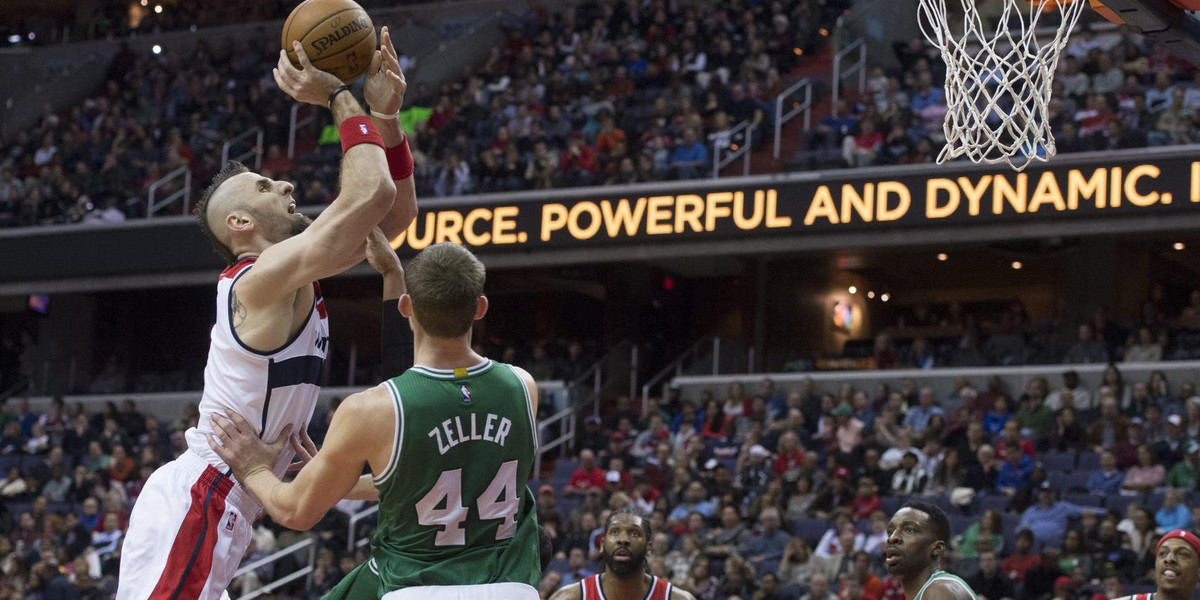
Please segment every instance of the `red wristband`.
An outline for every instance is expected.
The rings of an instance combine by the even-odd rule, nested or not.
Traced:
[[[370,117],[362,116],[346,118],[338,127],[339,136],[344,153],[354,146],[365,143],[374,144],[382,148],[384,145],[382,137],[378,132]]]
[[[414,164],[407,138],[407,135],[400,145],[385,149],[385,153],[389,170],[391,174],[391,178],[398,181],[409,178],[414,173]]]

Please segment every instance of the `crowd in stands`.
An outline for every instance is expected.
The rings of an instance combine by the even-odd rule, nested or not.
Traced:
[[[1067,153],[1188,144],[1200,142],[1200,70],[1169,53],[1165,47],[1126,30],[1097,33],[1087,27],[1073,34],[1054,75],[1048,118],[1058,153]],[[944,143],[943,120],[947,110],[944,94],[945,68],[938,53],[920,40],[895,45],[900,66],[893,70],[874,68],[857,103],[839,103],[832,115],[821,120],[813,133],[806,135],[806,150],[842,150],[832,164],[851,166],[922,163],[933,162]],[[810,152],[801,154],[818,161],[822,154]]]
[[[876,368],[918,368],[1059,364],[1097,364],[1110,362],[1156,362],[1162,360],[1192,360],[1200,357],[1200,290],[1193,290],[1182,307],[1167,302],[1162,284],[1154,283],[1149,297],[1143,304],[1137,318],[1124,324],[1099,306],[1093,308],[1087,319],[1073,328],[1064,326],[1048,316],[1033,319],[1019,301],[969,310],[957,302],[934,306],[922,304],[901,308],[893,325],[878,333],[873,340],[859,340],[845,345],[844,356],[853,358],[871,356]]]
[[[788,0],[769,3],[702,0],[684,4],[602,1],[532,11],[506,28],[506,41],[480,65],[467,66],[460,78],[437,85],[413,85],[402,116],[412,138],[418,190],[423,197],[700,177],[711,173],[712,145],[737,145],[730,129],[747,119],[757,125],[755,141],[762,141],[772,112],[767,103],[786,86],[788,74],[804,54],[818,47],[849,0]],[[125,48],[115,57],[105,86],[85,102],[58,115],[48,110],[37,127],[17,133],[0,154],[0,227],[49,223],[112,222],[144,215],[147,186],[184,164],[201,183],[217,169],[223,141],[257,126],[264,128],[263,173],[296,181],[301,203],[323,204],[336,194],[339,146],[331,128],[319,137],[316,153],[287,158],[289,103],[270,78],[271,65],[277,60],[273,37],[261,31],[225,44],[198,44],[193,53],[140,56]]]
[[[1113,366],[1098,389],[1053,387],[1041,376],[1022,390],[1007,390],[999,379],[963,383],[944,398],[908,379],[860,390],[848,383],[822,391],[809,379],[787,390],[768,380],[731,384],[723,393],[684,397],[678,389],[641,407],[622,397],[606,405],[601,416],[587,418],[575,440],[576,456],[561,458],[530,486],[536,491],[539,520],[552,537],[556,556],[541,583],[543,596],[598,569],[600,531],[608,511],[632,505],[649,514],[655,531],[649,569],[702,598],[898,600],[904,592],[880,568],[886,520],[904,498],[924,497],[948,510],[956,538],[945,564],[989,598],[1024,600],[1104,600],[1145,588],[1153,562],[1152,546],[1163,529],[1196,528],[1200,518],[1200,401],[1192,382],[1168,382],[1160,372],[1147,381],[1126,382]],[[41,413],[19,398],[0,407],[0,598],[111,599],[130,509],[150,472],[185,449],[183,431],[197,421],[194,404],[172,421],[140,413],[132,401],[109,403],[94,414],[56,399]],[[310,533],[290,532],[265,521],[258,525],[248,563],[311,536],[318,544],[315,575],[276,592],[276,596],[318,598],[365,556],[347,550],[349,516],[363,505],[347,502],[335,509]],[[308,563],[304,552],[239,577],[230,591],[236,597]],[[337,401],[313,419],[309,433],[320,444]]]
[[[769,380],[730,384],[721,396],[705,391],[697,398],[682,398],[677,389],[661,401],[652,397],[643,409],[622,397],[602,417],[589,417],[577,441],[578,461],[561,460],[547,480],[536,482],[540,521],[553,536],[558,558],[544,575],[542,596],[597,571],[601,527],[608,512],[630,505],[649,513],[654,530],[650,571],[703,598],[775,598],[896,600],[904,591],[881,568],[887,520],[905,498],[921,497],[942,506],[950,515],[955,537],[943,567],[966,578],[981,597],[1026,600],[1102,600],[1153,589],[1154,544],[1161,533],[1175,528],[1200,529],[1200,400],[1191,381],[1172,386],[1159,373],[1147,382],[1124,382],[1116,366],[1098,389],[1052,389],[1044,378],[1034,378],[1024,390],[1006,390],[998,378],[977,389],[966,382],[944,398],[910,380],[860,390],[847,383],[823,392],[808,379],[792,389],[780,389]]]
[[[0,30],[19,36],[10,44],[34,46],[61,42],[64,38],[53,35],[43,35],[47,23],[67,29],[66,39],[77,41],[119,38],[196,28],[285,19],[295,6],[294,2],[283,0],[158,0],[154,2],[132,3],[125,0],[99,0],[95,2],[81,2],[52,7],[43,12],[30,7],[18,14],[8,13],[0,21]],[[428,0],[359,0],[358,4],[368,9],[393,7],[426,3]]]

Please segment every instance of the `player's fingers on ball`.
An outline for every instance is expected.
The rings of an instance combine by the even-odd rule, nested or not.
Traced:
[[[278,70],[283,74],[290,74],[297,71],[296,67],[288,56],[286,50],[280,50],[280,57],[278,63]]]
[[[312,64],[299,41],[293,41],[293,48],[301,65],[302,69],[307,70],[313,68]]]

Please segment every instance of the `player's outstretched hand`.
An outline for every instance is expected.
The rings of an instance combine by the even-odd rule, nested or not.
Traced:
[[[401,261],[391,246],[387,238],[380,228],[376,227],[366,239],[366,257],[369,264],[383,276],[383,296],[385,300],[396,299],[406,293],[405,274]]]
[[[376,271],[385,276],[396,274],[403,276],[403,269],[401,261],[390,245],[389,241],[380,228],[376,226],[366,240],[366,258],[368,262]]]
[[[298,472],[309,462],[313,459],[318,451],[314,443],[307,433],[306,429],[301,429],[298,435],[294,434],[289,437],[289,442],[293,450],[297,456],[295,461],[288,466],[287,472]]]
[[[281,50],[277,67],[273,69],[273,76],[280,89],[299,102],[325,107],[329,106],[329,96],[342,82],[338,77],[313,66],[300,43],[295,41],[293,47],[301,66],[298,70],[289,59],[285,50]]]
[[[368,70],[364,86],[364,98],[372,111],[388,115],[395,115],[401,109],[407,85],[405,77],[400,67],[398,56],[392,44],[388,28],[384,25],[381,35],[380,48],[376,53]]]
[[[254,428],[246,420],[236,413],[227,410],[224,415],[214,414],[211,419],[214,432],[206,434],[210,445],[222,460],[228,464],[239,481],[244,481],[249,474],[261,469],[271,470],[280,453],[289,443],[293,428],[291,424],[286,425],[276,440],[269,444],[258,437]]]

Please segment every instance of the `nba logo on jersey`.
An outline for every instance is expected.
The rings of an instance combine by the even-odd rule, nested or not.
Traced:
[[[228,515],[225,527],[225,531],[232,531],[236,525],[237,521],[237,514],[232,512]]]
[[[473,401],[469,388],[465,385],[463,385],[459,388],[462,394],[463,403],[470,405]]]
[[[368,135],[368,129],[365,123],[360,123],[359,126],[362,134],[364,135]]]

